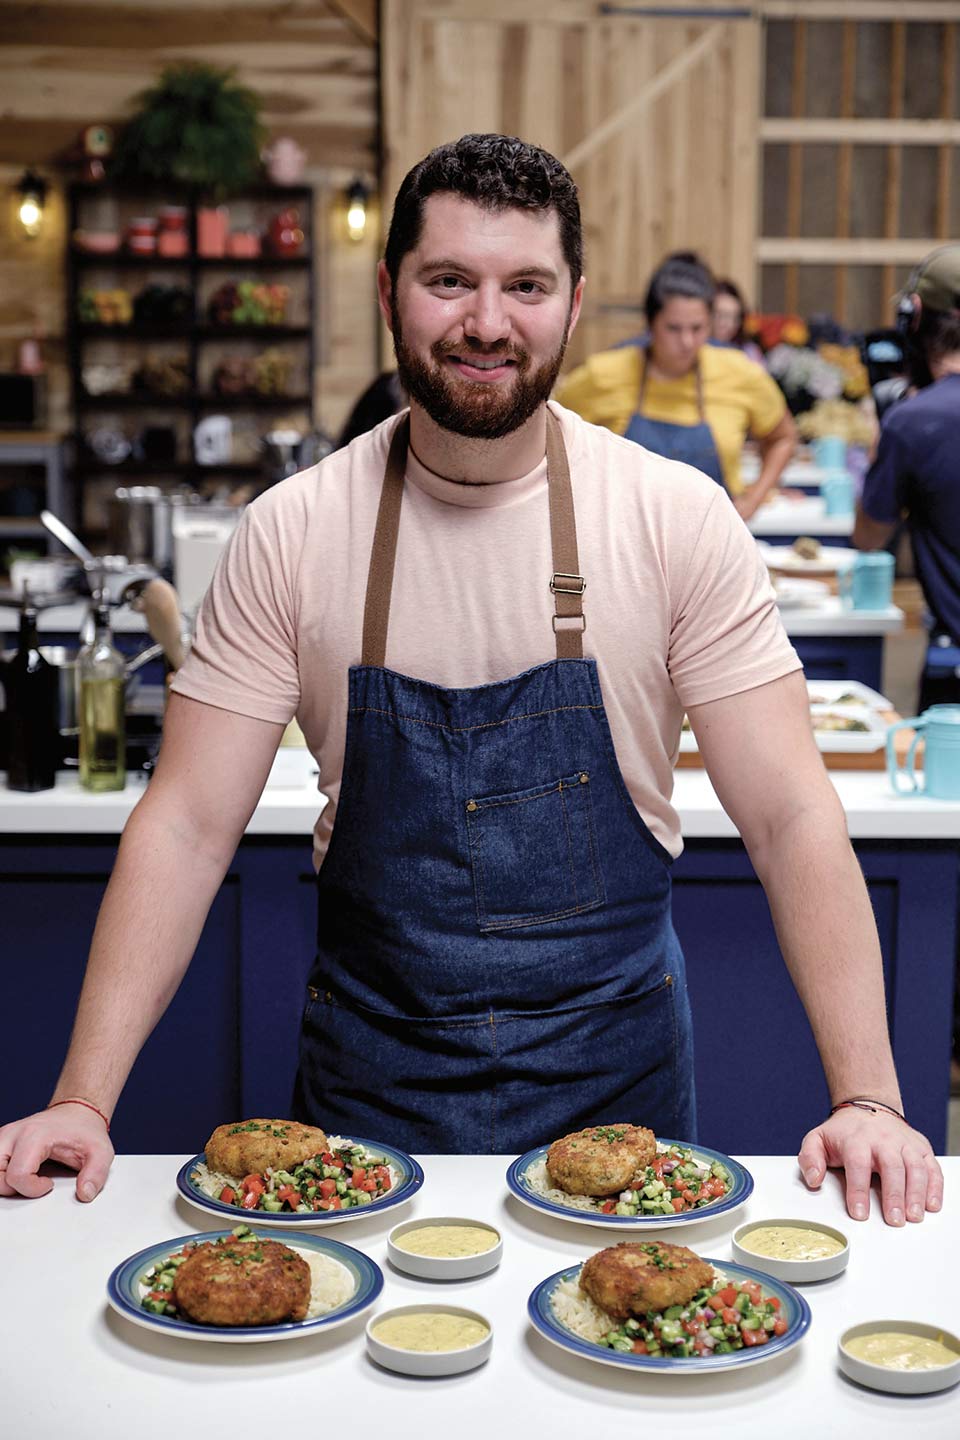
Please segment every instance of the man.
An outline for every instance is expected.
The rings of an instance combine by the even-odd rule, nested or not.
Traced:
[[[97,928],[69,1055],[50,1109],[0,1130],[3,1193],[43,1194],[37,1167],[49,1155],[77,1166],[79,1198],[91,1199],[104,1182],[112,1153],[103,1125],[142,1042],[174,993],[226,868],[258,798],[284,726],[296,711],[330,799],[318,826],[319,952],[305,1015],[297,1111],[422,1150],[516,1151],[582,1125],[624,1116],[685,1139],[693,1134],[692,1059],[683,963],[669,917],[669,862],[681,846],[669,795],[683,708],[687,707],[708,768],[767,888],[784,952],[815,1029],[837,1111],[805,1139],[800,1162],[808,1183],[818,1186],[828,1165],[846,1165],[850,1213],[865,1218],[872,1170],[882,1174],[885,1218],[896,1225],[941,1206],[942,1180],[928,1143],[904,1122],[886,1031],[877,934],[838,804],[811,739],[805,687],[750,538],[718,485],[547,404],[583,295],[579,202],[569,174],[547,153],[502,136],[470,136],[433,152],[404,179],[396,203],[378,288],[411,409],[250,506],[205,602],[192,655],[174,683],[159,769],[127,826]]]
[[[864,551],[884,548],[906,514],[918,579],[933,620],[932,642],[920,687],[919,709],[934,703],[960,703],[960,680],[956,672],[960,651],[960,245],[953,243],[930,254],[912,274],[900,303],[898,321],[905,336],[910,383],[914,392],[885,413],[876,458],[866,476],[853,534],[853,544]],[[952,665],[937,662],[953,654]]]

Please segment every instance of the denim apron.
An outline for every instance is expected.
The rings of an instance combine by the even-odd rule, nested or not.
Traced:
[[[517,1153],[589,1124],[626,1119],[685,1140],[695,1136],[691,1027],[683,960],[671,921],[669,858],[636,811],[619,769],[603,704],[596,662],[582,655],[584,579],[579,573],[572,493],[560,425],[547,411],[548,487],[554,576],[543,578],[555,595],[556,658],[504,681],[450,689],[384,667],[392,577],[409,433],[407,417],[394,430],[371,555],[361,664],[349,670],[349,707],[341,797],[330,845],[318,877],[318,952],[304,1014],[295,1113],[330,1130],[373,1137],[422,1153]]]
[[[721,463],[712,432],[705,418],[701,372],[698,360],[695,369],[697,402],[699,421],[693,425],[683,425],[670,422],[651,420],[642,414],[647,381],[647,354],[641,351],[641,382],[636,411],[631,417],[625,436],[660,456],[688,464],[696,468],[725,488]]]

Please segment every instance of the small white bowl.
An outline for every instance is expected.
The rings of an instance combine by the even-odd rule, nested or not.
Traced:
[[[480,1366],[488,1359],[492,1349],[493,1333],[491,1322],[479,1312],[454,1305],[436,1304],[421,1304],[393,1308],[375,1315],[366,1326],[367,1349],[371,1358],[385,1368],[408,1375],[424,1377],[441,1377],[462,1373]],[[480,1322],[487,1327],[487,1334],[480,1340],[466,1348],[450,1351],[419,1351],[402,1349],[377,1338],[372,1331],[384,1321],[399,1316],[425,1313],[453,1314]]]
[[[850,1255],[849,1242],[845,1234],[832,1226],[804,1219],[790,1218],[772,1218],[755,1220],[742,1225],[735,1230],[731,1241],[734,1260],[792,1284],[804,1284],[833,1278],[845,1269]],[[761,1255],[751,1250],[743,1243],[749,1233],[758,1229],[771,1227],[813,1230],[841,1243],[843,1248],[835,1254],[817,1259],[797,1260]]]
[[[843,1332],[838,1343],[838,1360],[840,1368],[849,1378],[866,1387],[897,1394],[924,1394],[946,1389],[960,1382],[960,1338],[944,1328],[920,1322],[896,1320],[877,1320],[854,1325]],[[845,1348],[848,1341],[856,1337],[879,1333],[885,1331],[911,1334],[939,1341],[957,1353],[955,1362],[927,1369],[899,1370],[858,1358]]]
[[[388,1237],[387,1250],[389,1260],[398,1269],[418,1278],[446,1281],[457,1281],[476,1277],[495,1269],[502,1258],[503,1242],[499,1231],[491,1224],[471,1219],[444,1216],[422,1218],[404,1221],[393,1228]],[[467,1226],[488,1231],[496,1238],[496,1244],[488,1250],[458,1257],[444,1257],[419,1255],[401,1248],[395,1243],[403,1234],[427,1227]]]

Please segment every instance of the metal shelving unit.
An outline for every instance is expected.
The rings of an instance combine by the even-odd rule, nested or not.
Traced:
[[[316,309],[312,192],[308,186],[254,185],[233,198],[239,202],[272,202],[279,206],[297,204],[309,219],[304,253],[293,257],[262,256],[246,258],[201,256],[197,252],[197,214],[207,200],[196,193],[169,188],[155,189],[80,182],[68,188],[69,235],[82,228],[85,206],[99,198],[143,201],[146,206],[172,202],[186,206],[189,252],[185,257],[135,256],[120,250],[105,255],[69,247],[67,255],[67,338],[74,422],[72,474],[76,490],[76,514],[82,517],[84,483],[96,477],[115,477],[119,481],[151,480],[194,481],[214,475],[252,478],[263,472],[256,462],[200,465],[193,450],[193,432],[201,417],[215,411],[269,415],[290,411],[304,412],[312,428],[314,422],[313,379],[315,368],[315,331]],[[278,395],[212,393],[201,386],[201,354],[205,345],[238,342],[293,343],[305,348],[306,389],[301,393]],[[78,294],[92,272],[141,275],[154,272],[191,290],[193,318],[179,323],[105,324],[82,322],[78,315]],[[87,394],[82,380],[87,344],[104,339],[135,346],[174,340],[183,344],[190,386],[182,394],[171,396],[139,390],[100,394]],[[215,325],[204,320],[201,277],[210,272],[229,272],[238,279],[297,273],[305,276],[307,324]],[[149,415],[153,410],[185,415],[189,422],[189,452],[168,463],[131,459],[112,465],[92,455],[84,441],[85,422],[94,412]]]

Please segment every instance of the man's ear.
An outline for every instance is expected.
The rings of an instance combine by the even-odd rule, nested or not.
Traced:
[[[377,271],[378,304],[381,314],[388,328],[392,332],[392,307],[393,285],[385,260],[379,260]]]
[[[574,291],[572,299],[566,340],[569,341],[578,321],[580,314],[585,283],[585,277],[581,276]]]

